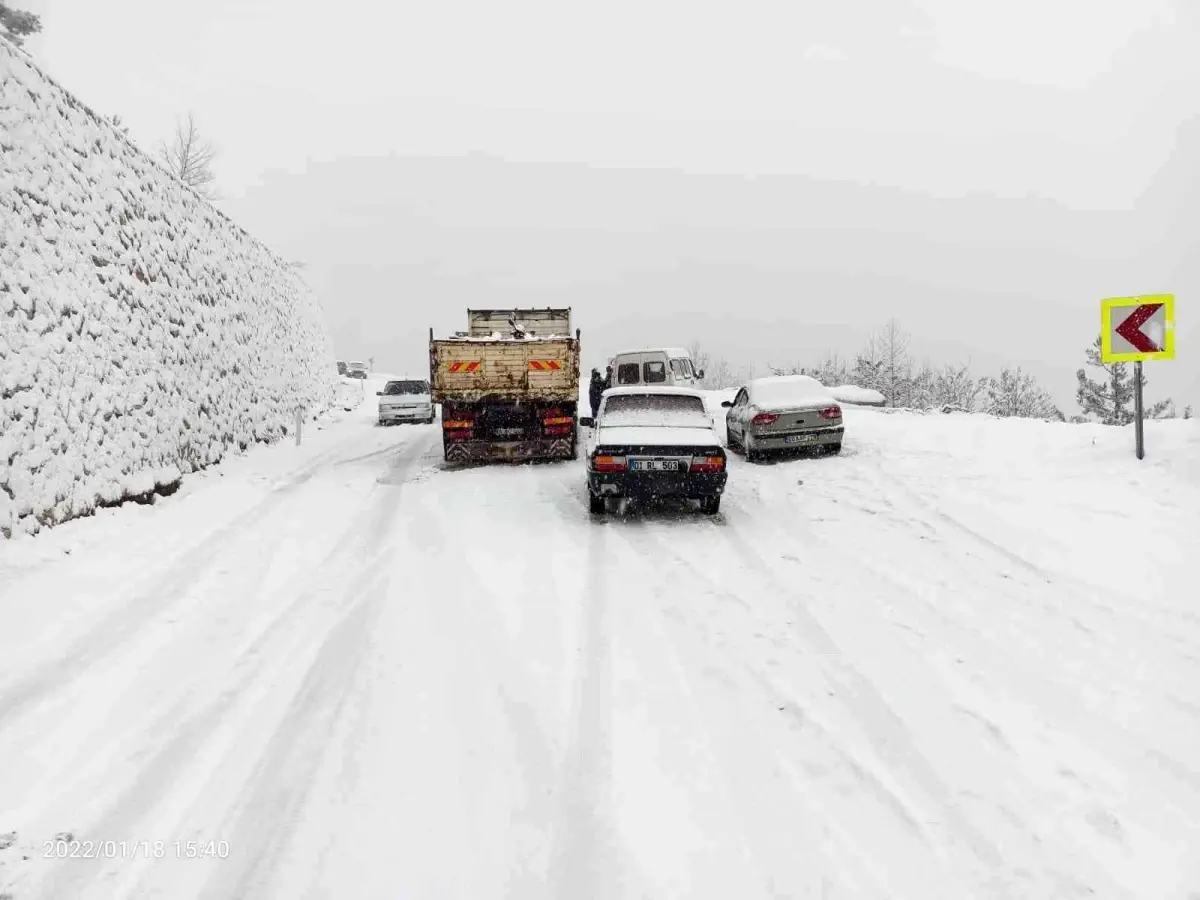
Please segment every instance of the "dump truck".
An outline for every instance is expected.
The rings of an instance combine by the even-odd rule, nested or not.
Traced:
[[[468,309],[467,330],[439,340],[430,328],[430,381],[433,401],[441,405],[444,458],[451,462],[577,459],[577,435],[580,376],[580,330],[571,334],[571,308],[526,309]]]

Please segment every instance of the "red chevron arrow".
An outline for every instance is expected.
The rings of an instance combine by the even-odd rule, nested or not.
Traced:
[[[1164,305],[1161,303],[1139,305],[1120,325],[1115,328],[1115,333],[1121,336],[1138,351],[1145,353],[1159,352],[1163,349],[1158,346],[1146,335],[1139,329]]]

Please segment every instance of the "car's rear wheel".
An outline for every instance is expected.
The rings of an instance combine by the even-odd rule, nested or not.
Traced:
[[[719,512],[721,500],[721,495],[717,495],[700,498],[700,508],[703,513],[708,514],[715,514]]]
[[[746,438],[742,444],[743,453],[747,461],[752,462],[759,460],[761,457],[761,453],[755,449],[750,438]]]
[[[837,443],[828,445],[827,449],[830,454],[839,454],[842,449],[842,442]]]
[[[607,510],[607,506],[605,498],[589,491],[589,510],[591,514],[603,515]]]

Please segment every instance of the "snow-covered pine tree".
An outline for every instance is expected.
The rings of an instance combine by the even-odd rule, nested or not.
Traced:
[[[1135,382],[1127,363],[1104,363],[1101,358],[1101,340],[1098,336],[1086,353],[1087,365],[1101,369],[1105,374],[1103,380],[1092,380],[1083,368],[1077,370],[1077,402],[1086,416],[1093,417],[1103,424],[1116,425],[1126,425],[1132,422],[1135,416],[1134,401]],[[1158,418],[1172,408],[1172,401],[1168,398],[1145,408],[1144,413],[1145,418]],[[1148,381],[1143,372],[1141,383],[1144,397]]]
[[[941,372],[937,374],[934,387],[934,404],[939,407],[972,412],[978,411],[981,396],[984,392],[988,382],[987,378],[975,379],[970,373],[968,363],[959,365],[946,365]]]
[[[938,405],[937,390],[937,375],[927,359],[916,372],[908,376],[908,404],[911,408],[924,410]]]
[[[986,387],[987,401],[986,411],[995,416],[1051,419],[1065,421],[1065,416],[1058,410],[1051,397],[1041,386],[1032,375],[1023,372],[1021,368],[1011,369],[1006,367],[1001,370],[1000,379],[988,379]]]
[[[852,382],[856,386],[875,390],[885,394],[882,374],[883,368],[882,354],[876,337],[872,336],[856,356],[850,373]]]

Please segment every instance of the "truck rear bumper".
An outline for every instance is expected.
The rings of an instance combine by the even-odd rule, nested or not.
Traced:
[[[490,442],[486,441],[446,441],[444,445],[444,454],[446,461],[454,462],[509,461],[540,459],[575,459],[574,443],[570,437],[543,440]]]

